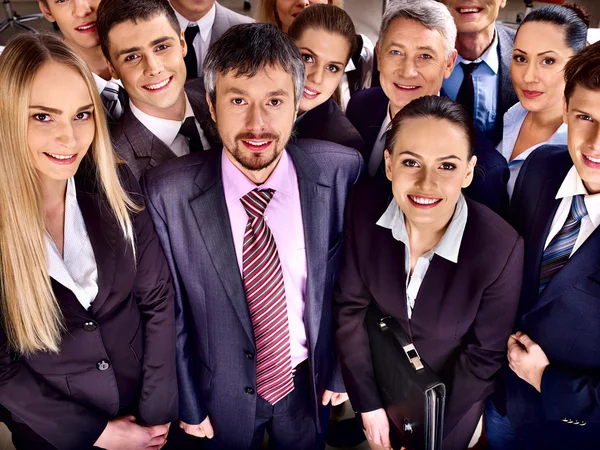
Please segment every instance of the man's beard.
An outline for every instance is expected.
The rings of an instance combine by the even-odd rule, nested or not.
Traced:
[[[275,134],[267,133],[261,133],[257,134],[248,132],[236,135],[234,142],[234,148],[228,149],[235,160],[245,169],[251,171],[260,171],[272,165],[280,155],[287,142],[287,140],[284,145],[280,145],[280,136]],[[258,153],[253,153],[247,154],[251,151],[242,149],[242,140],[267,141],[271,141],[268,150]]]

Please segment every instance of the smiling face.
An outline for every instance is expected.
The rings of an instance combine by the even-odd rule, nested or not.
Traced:
[[[290,26],[298,14],[305,8],[314,4],[327,4],[329,0],[275,0],[275,12],[281,23],[283,32],[287,33]]]
[[[570,98],[568,106],[564,103],[563,120],[568,126],[568,145],[570,155],[579,174],[583,181],[586,188],[590,194],[600,193],[600,91],[592,91],[577,84]]]
[[[458,33],[478,33],[493,25],[498,18],[499,10],[506,6],[506,0],[442,0],[452,14],[457,27]]]
[[[392,117],[409,102],[426,95],[438,95],[442,85],[443,79],[448,77],[451,73],[456,59],[456,50],[447,58],[443,37],[438,31],[429,29],[416,21],[404,18],[397,18],[391,22],[382,41],[378,45],[378,64],[381,86],[391,103]]]
[[[216,101],[214,106],[207,95],[212,118],[216,123],[226,156],[250,179],[256,182],[265,180],[277,164],[289,139],[296,116],[296,108],[294,100],[294,87],[292,76],[280,66],[268,66],[252,77],[238,77],[231,71],[225,75],[219,74],[216,81]]]
[[[306,82],[299,108],[301,112],[308,111],[322,104],[332,96],[339,85],[344,73],[344,69],[349,59],[350,45],[341,35],[320,29],[311,29],[306,30],[296,42],[306,68]]]
[[[62,33],[66,42],[77,50],[84,49],[92,49],[99,46],[99,41],[96,26],[96,13],[100,0],[78,0],[64,1],[48,0],[47,3],[40,1],[38,3],[40,8],[46,19],[52,22],[56,22]]]
[[[395,146],[391,152],[385,151],[386,174],[392,185],[393,196],[405,216],[407,221],[414,225],[435,226],[441,228],[447,224],[452,217],[462,189],[468,186],[472,180],[476,157],[468,158],[469,143],[465,132],[457,125],[443,119],[428,117],[406,119],[398,131]]]
[[[174,120],[182,119],[177,115],[184,114],[185,98],[183,87],[186,79],[186,71],[184,59],[186,52],[186,44],[183,35],[177,33],[165,15],[159,15],[147,21],[123,22],[113,27],[108,34],[111,62],[109,68],[113,77],[120,79],[134,105],[142,111],[152,116]]]
[[[529,22],[521,26],[515,40],[511,70],[511,76],[516,93],[523,107],[529,111],[537,112],[553,108],[560,112],[565,85],[563,69],[568,60],[574,53],[572,49],[566,45],[563,30],[558,26],[546,23],[536,22]]]
[[[51,62],[44,65],[34,77],[30,94],[27,139],[34,166],[39,174],[42,184],[48,183],[63,182],[75,175],[81,161],[91,146],[95,132],[94,113],[91,95],[85,82],[80,74],[73,69],[59,63]]]

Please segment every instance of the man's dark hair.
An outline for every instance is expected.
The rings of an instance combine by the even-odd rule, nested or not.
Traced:
[[[274,25],[269,23],[249,23],[231,27],[219,40],[212,45],[206,57],[203,67],[203,74],[206,91],[214,105],[216,101],[216,81],[218,75],[225,75],[232,71],[238,77],[253,77],[260,71],[269,66],[280,67],[292,76],[295,92],[295,103],[299,103],[304,87],[305,67],[298,50],[293,40]]]
[[[165,15],[178,35],[182,32],[176,16],[168,0],[101,0],[98,10],[96,22],[101,49],[105,57],[110,61],[110,47],[108,37],[110,30],[117,25],[126,22],[130,21],[136,24],[140,21],[147,21],[155,18],[161,15]]]
[[[464,133],[469,145],[468,154],[469,159],[474,155],[475,149],[475,130],[472,119],[465,107],[445,97],[435,96],[429,96],[421,97],[413,100],[400,110],[396,115],[392,121],[390,130],[387,134],[386,143],[386,149],[392,152],[397,141],[398,133],[407,120],[417,118],[432,118],[445,120],[459,127]],[[435,134],[435,129],[431,131]]]
[[[593,91],[600,91],[600,41],[585,48],[572,57],[567,63],[564,70],[565,82],[566,82],[564,95],[566,99],[567,105],[577,86]]]

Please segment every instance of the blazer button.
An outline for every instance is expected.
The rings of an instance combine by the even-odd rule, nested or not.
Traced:
[[[252,388],[248,387],[246,388],[245,389],[245,393],[249,395],[253,395],[254,394],[254,390]]]
[[[245,353],[245,357],[250,360],[253,360],[254,356],[251,352],[247,351]]]
[[[586,425],[586,421],[580,421],[579,425],[581,426],[585,426]]]
[[[87,332],[91,332],[95,331],[98,327],[97,323],[96,323],[93,321],[88,321],[83,324],[83,330]]]
[[[97,363],[97,369],[100,371],[105,371],[109,369],[110,367],[110,363],[106,360],[102,360]]]
[[[568,423],[568,419],[563,417],[562,419],[561,417],[561,421],[565,423]]]

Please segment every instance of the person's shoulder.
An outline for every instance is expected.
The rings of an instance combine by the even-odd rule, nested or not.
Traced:
[[[185,82],[184,89],[189,98],[196,95],[201,95],[205,96],[206,91],[204,84],[203,77],[194,78],[189,80]]]
[[[372,88],[357,91],[351,98],[347,108],[350,108],[352,104],[352,106],[361,106],[365,104],[370,104],[383,102],[387,102],[388,100],[382,88],[380,87],[374,87]]]
[[[255,22],[253,18],[238,13],[230,9],[223,6],[216,2],[215,4],[217,11],[217,13],[225,15],[229,21],[232,26],[245,23],[251,23]]]
[[[568,145],[542,145],[535,150],[526,160],[522,169],[527,177],[538,176],[543,178],[551,173],[570,168],[573,164],[568,149]]]
[[[494,247],[505,245],[509,243],[513,243],[519,238],[518,234],[512,226],[503,218],[486,206],[468,198],[465,198],[468,209],[468,222],[472,223],[475,234],[480,240]]]
[[[160,165],[150,169],[145,172],[143,178],[143,184],[147,190],[147,194],[151,197],[155,194],[165,192],[165,187],[176,187],[176,192],[183,193],[192,186],[201,166],[214,162],[214,158],[219,158],[220,152],[209,150],[210,151],[197,152],[171,159]]]
[[[512,28],[497,22],[496,25],[496,30],[498,31],[499,37],[501,40],[503,37],[508,38],[513,42],[516,34],[516,30]]]
[[[288,144],[288,150],[292,156],[295,164],[297,164],[299,153],[307,155],[319,168],[322,176],[334,178],[343,172],[356,179],[362,167],[362,158],[360,154],[357,150],[333,142],[313,139],[298,139],[296,142]]]

